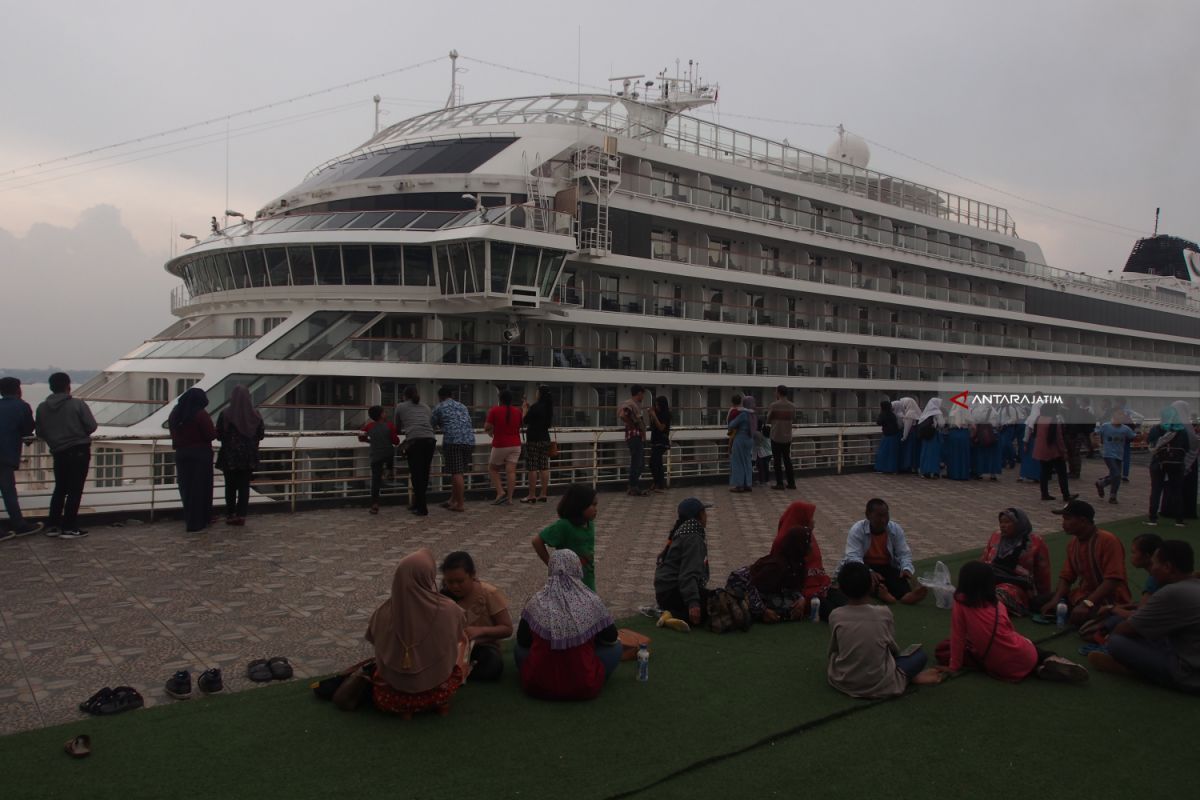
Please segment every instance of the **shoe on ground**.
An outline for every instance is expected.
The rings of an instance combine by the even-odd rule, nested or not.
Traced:
[[[197,680],[197,688],[205,694],[212,694],[221,692],[224,689],[221,670],[217,668],[211,668],[201,673]]]
[[[1097,480],[1094,484],[1100,499],[1103,499],[1105,495],[1104,485],[1101,480]]]
[[[179,670],[165,683],[165,690],[167,694],[173,698],[180,700],[190,699],[192,691],[192,683],[190,673],[186,670]]]
[[[648,605],[644,606],[640,606],[638,610],[641,615],[653,619],[658,619],[662,612],[656,605]]]
[[[1129,669],[1123,665],[1107,652],[1096,651],[1088,654],[1087,658],[1090,665],[1094,668],[1102,672],[1106,672],[1111,674],[1128,675],[1132,674]]]
[[[21,537],[35,534],[43,530],[44,524],[40,522],[35,523],[27,522],[12,531],[16,536]]]
[[[1109,504],[1116,505],[1118,504],[1118,499],[1115,497],[1110,497],[1108,501]]]
[[[1038,678],[1050,681],[1073,683],[1082,683],[1088,681],[1088,672],[1084,667],[1068,659],[1055,655],[1048,658],[1039,666],[1036,672]]]
[[[17,534],[15,531],[9,530],[10,531],[0,532],[0,542],[5,541],[16,538]]]
[[[61,527],[56,525],[51,525],[46,527],[44,531],[44,535],[50,538],[55,538],[61,536]]]
[[[1142,523],[1147,526],[1156,527],[1158,524],[1157,520],[1147,520]]]
[[[88,532],[80,529],[62,529],[58,536],[62,539],[79,539],[88,536]]]
[[[797,488],[795,484],[793,483],[787,485],[787,489],[791,490],[795,490]]]
[[[677,632],[686,633],[691,631],[690,625],[686,621],[676,618],[668,611],[663,611],[656,623],[657,627],[665,627]]]
[[[1043,501],[1052,501],[1057,499],[1056,496],[1050,495],[1042,495],[1040,499]]]
[[[777,490],[785,490],[786,487],[782,484],[774,484],[773,486],[772,484],[772,489]]]
[[[1178,521],[1174,524],[1176,528],[1180,528],[1185,527],[1185,523],[1182,521]]]

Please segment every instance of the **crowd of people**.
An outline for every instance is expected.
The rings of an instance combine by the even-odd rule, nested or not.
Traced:
[[[1200,438],[1187,401],[1177,401],[1161,410],[1158,423],[1141,432],[1141,420],[1121,399],[1107,405],[1098,417],[1080,400],[1068,398],[1065,403],[1046,402],[1026,408],[1010,403],[1001,405],[952,403],[948,409],[939,397],[931,398],[922,409],[913,397],[881,401],[877,422],[882,433],[875,457],[875,471],[886,474],[915,473],[927,479],[973,480],[998,480],[1007,468],[1017,471],[1017,481],[1037,484],[1041,500],[1066,503],[1079,496],[1072,492],[1070,481],[1081,479],[1082,457],[1100,454],[1109,473],[1094,482],[1099,497],[1116,506],[1122,483],[1129,483],[1134,441],[1143,433],[1150,456],[1148,472],[1151,490],[1146,524],[1157,525],[1160,514],[1173,517],[1179,527],[1196,514]],[[1050,494],[1050,480],[1056,480],[1059,495]]]
[[[1055,586],[1047,546],[1022,509],[1004,508],[979,557],[960,567],[946,638],[929,653],[919,646],[900,649],[891,603],[920,603],[925,594],[913,580],[914,564],[903,528],[891,519],[887,502],[876,497],[867,503],[864,518],[850,527],[837,570],[827,572],[815,528],[816,505],[796,500],[782,513],[768,554],[731,572],[723,584],[711,587],[706,536],[711,506],[692,496],[678,504],[676,519],[657,558],[653,581],[658,627],[685,633],[714,622],[731,602],[746,612],[749,624],[829,623],[826,677],[832,687],[852,697],[883,698],[903,694],[911,684],[935,685],[957,672],[976,671],[1002,681],[1041,680],[1080,683],[1090,678],[1084,665],[1041,648],[1014,627],[1013,618],[1054,619],[1060,602],[1067,607],[1067,621],[1091,643],[1081,649],[1098,670],[1131,674],[1174,690],[1200,693],[1200,588],[1190,544],[1145,534],[1135,539],[1133,564],[1150,572],[1137,603],[1131,602],[1123,544],[1114,534],[1096,527],[1092,505],[1072,500],[1063,511],[1061,524],[1070,541]],[[394,573],[391,595],[372,616],[367,633],[376,657],[365,665],[375,706],[408,717],[419,711],[447,712],[451,698],[468,680],[497,681],[505,671],[499,644],[514,635],[513,617],[504,594],[477,576],[475,562],[467,552],[452,552],[441,562],[442,584],[437,586],[433,553],[422,549],[402,560]],[[531,545],[548,567],[545,585],[526,602],[518,617],[512,656],[523,692],[545,700],[585,700],[597,697],[622,660],[622,633],[595,588],[595,523],[599,500],[591,487],[571,485],[558,503],[559,520],[534,537]]]

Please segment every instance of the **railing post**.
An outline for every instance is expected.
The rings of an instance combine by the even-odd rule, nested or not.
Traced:
[[[150,464],[150,493],[149,522],[153,524],[155,516],[155,509],[157,478],[155,474],[155,458],[157,450],[157,439],[151,439]]]
[[[844,448],[844,427],[839,428],[837,439],[837,474],[842,474],[845,459]]]
[[[291,465],[290,492],[291,498],[290,507],[293,514],[296,510],[297,504],[297,462],[298,434],[292,434]]]
[[[600,436],[600,432],[596,432],[593,437],[592,460],[591,470],[592,478],[592,486],[594,490],[598,485],[598,447]]]

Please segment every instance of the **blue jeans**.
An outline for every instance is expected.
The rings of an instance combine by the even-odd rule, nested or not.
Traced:
[[[927,655],[922,649],[908,656],[897,656],[896,661],[897,667],[911,680],[926,667],[928,659]]]
[[[606,680],[610,677],[620,663],[623,649],[619,641],[612,644],[606,644],[595,643],[595,652],[604,667]],[[517,644],[513,652],[515,665],[519,673],[530,652],[529,648]]]
[[[1110,487],[1110,497],[1116,498],[1122,481],[1122,460],[1108,457],[1104,457],[1104,461],[1110,473],[1096,482],[1098,487]]]
[[[1180,685],[1175,679],[1170,670],[1170,666],[1177,657],[1168,640],[1147,640],[1114,634],[1108,638],[1106,647],[1113,658],[1142,678],[1164,687],[1181,691],[1197,691]]]
[[[640,476],[643,468],[644,458],[644,440],[640,436],[627,440],[630,455],[630,462],[628,474],[628,487],[632,490],[636,490],[640,489]]]

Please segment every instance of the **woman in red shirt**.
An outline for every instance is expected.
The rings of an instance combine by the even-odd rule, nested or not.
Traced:
[[[979,561],[970,561],[961,568],[958,578],[958,590],[952,612],[951,638],[937,647],[938,672],[951,673],[967,668],[980,669],[998,680],[1016,682],[1033,675],[1046,680],[1080,683],[1088,679],[1087,670],[1074,662],[1041,649],[1014,629],[1005,604],[998,600],[993,566]]]
[[[489,460],[489,473],[496,496],[493,505],[512,505],[516,480],[516,472],[521,450],[520,430],[522,422],[522,410],[513,404],[513,398],[510,391],[504,390],[499,393],[499,405],[493,406],[487,414],[484,429],[492,438]],[[505,468],[507,479],[507,492],[502,484],[500,476],[501,465]]]

